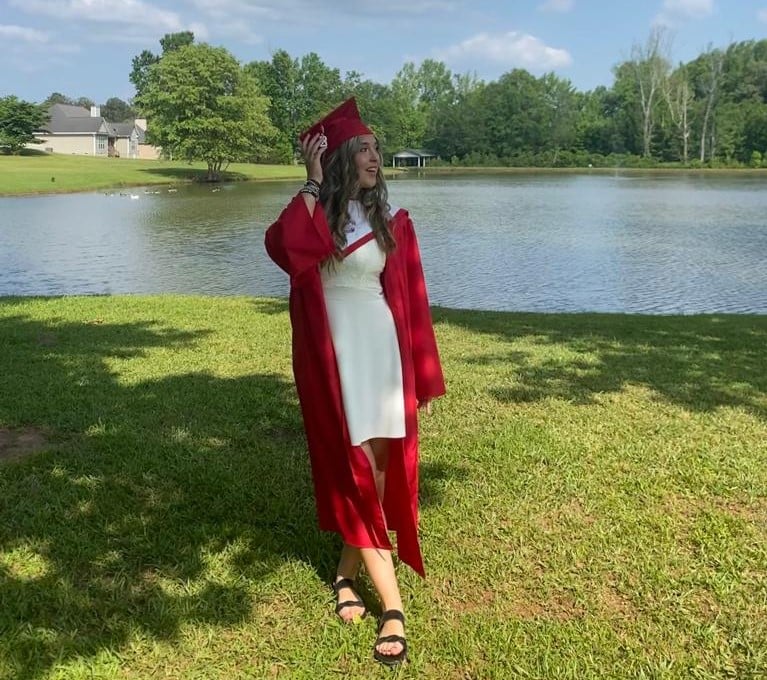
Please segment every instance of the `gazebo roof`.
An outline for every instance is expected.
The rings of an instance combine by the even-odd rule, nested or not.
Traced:
[[[427,150],[419,149],[405,149],[392,155],[395,158],[428,158],[437,157],[437,154]]]

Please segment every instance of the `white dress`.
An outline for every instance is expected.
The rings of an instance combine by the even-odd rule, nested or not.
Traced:
[[[322,266],[321,275],[328,318],[339,372],[344,408],[352,446],[374,437],[401,438],[405,436],[404,397],[401,360],[393,317],[383,294],[380,278],[387,258],[373,237],[333,266]],[[347,249],[363,238],[369,238],[372,230],[358,202],[350,201],[349,208],[351,222],[347,228]]]

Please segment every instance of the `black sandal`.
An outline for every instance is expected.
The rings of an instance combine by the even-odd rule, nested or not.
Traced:
[[[348,578],[342,578],[330,584],[337,598],[340,589],[347,588],[354,590],[355,586],[354,579]],[[336,603],[335,613],[340,616],[340,612],[344,609],[350,607],[358,607],[365,608],[365,603],[358,597],[354,600],[348,600]],[[360,618],[364,617],[367,612],[365,611],[360,615]]]
[[[397,666],[406,660],[407,654],[407,643],[404,637],[399,635],[394,635],[380,636],[380,633],[385,623],[391,620],[399,620],[404,626],[405,620],[403,612],[399,610],[392,609],[384,611],[379,622],[378,631],[379,636],[374,643],[374,659],[387,666],[392,667]],[[398,643],[402,645],[402,650],[397,654],[384,654],[378,651],[377,646],[386,642],[393,643]]]

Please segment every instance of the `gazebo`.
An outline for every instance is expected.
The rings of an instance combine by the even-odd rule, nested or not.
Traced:
[[[393,167],[426,167],[428,159],[438,158],[437,154],[421,149],[406,149],[394,154],[393,155]]]

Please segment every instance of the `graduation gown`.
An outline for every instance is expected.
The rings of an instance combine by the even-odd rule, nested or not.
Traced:
[[[300,193],[290,203],[266,232],[265,243],[267,253],[290,277],[290,315],[292,327],[293,370],[307,438],[320,529],[339,532],[345,543],[353,546],[393,549],[386,529],[396,532],[399,558],[423,576],[424,570],[418,537],[418,453],[417,404],[445,394],[445,386],[433,329],[417,241],[412,222],[404,209],[393,216],[390,226],[397,247],[388,254],[381,278],[383,292],[393,315],[401,357],[405,406],[405,438],[391,440],[383,505],[378,500],[373,473],[362,447],[352,445],[346,424],[340,383],[321,281],[319,264],[334,253],[335,247],[322,206],[318,203],[312,217]]]

